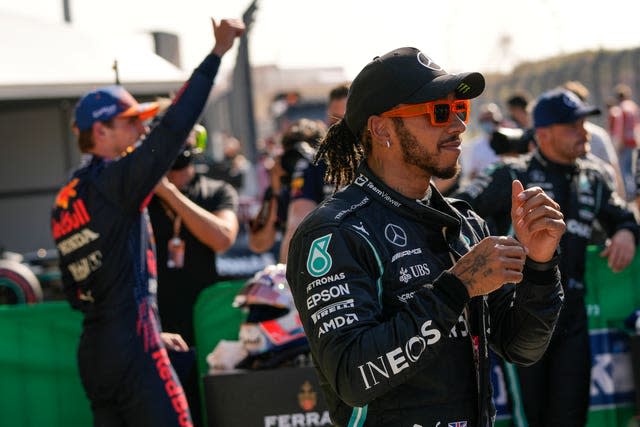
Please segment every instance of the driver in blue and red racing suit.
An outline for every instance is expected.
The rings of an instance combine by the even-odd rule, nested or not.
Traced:
[[[522,365],[535,363],[546,349],[561,308],[563,297],[557,265],[557,245],[566,227],[556,204],[539,188],[523,189],[519,181],[512,182],[511,211],[517,237],[491,236],[485,223],[466,202],[444,198],[430,182],[432,176],[451,178],[459,172],[460,135],[465,131],[470,99],[478,96],[484,89],[484,77],[478,73],[449,74],[416,48],[400,48],[374,59],[358,75],[351,85],[344,119],[331,127],[319,150],[319,157],[327,162],[327,180],[340,190],[306,217],[295,233],[288,253],[287,276],[308,340],[333,423],[338,426],[432,427],[437,426],[491,427],[495,419],[488,353],[489,347],[507,360]]]
[[[139,104],[122,86],[107,86],[90,92],[80,99],[75,111],[75,125],[79,132],[78,140],[81,151],[86,155],[83,163],[57,195],[51,216],[52,233],[60,255],[60,267],[64,288],[70,304],[84,314],[83,327],[78,350],[79,371],[84,389],[91,402],[95,426],[192,426],[189,408],[181,385],[170,363],[165,345],[187,347],[178,337],[162,336],[156,305],[156,269],[154,241],[146,206],[156,185],[171,167],[206,103],[222,57],[244,31],[244,24],[239,20],[212,21],[215,45],[212,51],[195,70],[178,94],[161,121],[135,149],[130,148],[148,131],[142,121],[153,116],[158,108],[153,103]]]

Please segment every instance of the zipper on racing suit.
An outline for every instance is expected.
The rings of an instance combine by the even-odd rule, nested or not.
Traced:
[[[469,319],[470,314],[468,304],[463,311],[463,317],[464,323],[466,328],[469,333],[470,341],[472,348],[474,360],[476,377],[476,386],[479,397],[480,393],[479,352],[479,337],[473,335]],[[447,238],[446,234],[447,228],[446,226],[442,228],[442,235],[447,243]],[[452,262],[452,265],[456,263],[455,257],[451,251],[449,251],[449,255]]]

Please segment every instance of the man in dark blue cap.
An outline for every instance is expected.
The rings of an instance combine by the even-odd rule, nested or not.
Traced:
[[[287,275],[335,426],[491,426],[494,420],[488,353],[489,346],[511,362],[527,364],[535,362],[543,355],[560,310],[562,296],[555,252],[565,226],[557,205],[539,188],[524,190],[518,181],[506,201],[513,203],[512,215],[518,237],[490,237],[485,223],[466,203],[444,198],[431,183],[431,177],[452,178],[458,171],[461,137],[469,117],[470,101],[484,90],[484,77],[478,73],[449,74],[420,50],[406,47],[375,58],[356,77],[350,87],[345,117],[330,128],[317,154],[327,163],[327,181],[342,189],[306,217],[293,236],[288,254]]]
[[[581,427],[585,426],[589,400],[591,361],[586,310],[584,302],[585,286],[584,281],[586,249],[592,233],[594,221],[598,220],[610,238],[601,255],[608,258],[609,267],[616,273],[628,266],[634,257],[640,231],[633,214],[615,191],[602,166],[585,156],[589,149],[587,132],[584,126],[586,117],[600,113],[599,109],[584,103],[573,93],[565,89],[554,89],[543,94],[537,99],[533,112],[533,118],[538,148],[533,153],[514,159],[505,159],[453,196],[470,201],[477,213],[502,225],[497,233],[507,233],[509,228],[518,224],[509,221],[510,210],[508,186],[513,179],[519,179],[526,188],[543,188],[560,206],[568,229],[560,242],[560,268],[565,298],[565,303],[548,350],[540,361],[529,367],[518,367],[524,409],[530,427],[570,426]]]
[[[223,55],[233,46],[234,40],[244,32],[244,23],[231,19],[213,23],[215,44],[211,52],[195,70],[159,123],[135,149],[135,144],[148,133],[144,121],[157,113],[158,105],[140,104],[121,86],[108,86],[91,91],[82,97],[76,106],[75,117],[79,148],[86,155],[83,163],[57,195],[51,214],[51,228],[60,256],[60,267],[64,289],[70,304],[84,314],[83,330],[78,349],[79,373],[93,412],[95,426],[111,427],[134,426],[163,427],[194,426],[184,391],[168,358],[166,348],[187,349],[180,336],[161,334],[156,305],[157,272],[153,237],[146,207],[155,187],[175,161],[206,102]]]

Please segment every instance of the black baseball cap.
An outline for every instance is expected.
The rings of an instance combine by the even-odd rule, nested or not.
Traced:
[[[450,74],[418,49],[411,47],[405,47],[396,49],[381,56],[376,57],[360,71],[350,86],[344,120],[351,132],[358,137],[371,115],[378,115],[400,104],[408,104],[428,102],[444,98],[454,92],[457,99],[470,99],[479,96],[484,90],[485,80],[481,73],[475,72],[456,74]]]
[[[183,169],[192,163],[195,155],[196,151],[195,147],[190,147],[192,146],[185,145],[179,155],[178,155],[171,168],[171,170],[179,170]]]
[[[534,128],[546,127],[555,124],[564,124],[571,123],[587,116],[596,115],[601,114],[601,110],[594,106],[586,104],[574,93],[566,89],[553,89],[542,94],[537,100],[533,112]]]

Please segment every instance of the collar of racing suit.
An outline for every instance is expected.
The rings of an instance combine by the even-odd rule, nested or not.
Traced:
[[[388,186],[372,172],[364,160],[359,166],[353,184],[361,188],[367,195],[381,203],[388,208],[411,220],[429,224],[432,228],[440,230],[448,244],[451,253],[456,260],[469,250],[469,245],[472,241],[466,235],[470,233],[476,234],[476,230],[462,224],[471,221],[477,223],[477,218],[462,218],[462,214],[453,207],[452,203],[467,203],[450,199],[445,199],[435,186],[430,185],[431,193],[429,205],[426,206],[413,199],[405,197]]]
[[[358,166],[356,177],[353,184],[359,186],[366,192],[389,208],[406,217],[408,216],[421,221],[432,221],[440,226],[453,227],[459,230],[461,220],[434,185],[430,184],[431,193],[429,206],[422,204],[413,199],[405,197],[388,186],[378,177],[373,172],[364,161]]]
[[[538,149],[536,149],[533,155],[536,160],[546,169],[551,172],[563,173],[571,175],[579,174],[580,168],[578,161],[571,164],[563,164],[557,163],[549,159]]]

